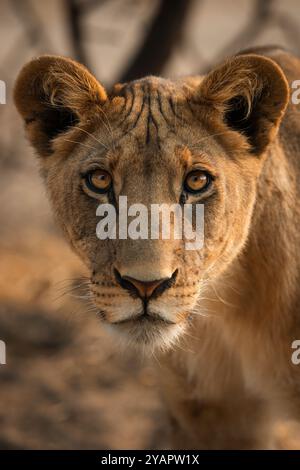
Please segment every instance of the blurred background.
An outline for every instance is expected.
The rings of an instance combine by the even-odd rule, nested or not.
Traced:
[[[150,74],[173,76],[205,72],[215,63],[240,49],[255,45],[275,44],[285,46],[300,54],[300,0],[107,0],[0,0],[0,79],[7,84],[7,103],[0,106],[0,339],[7,343],[7,365],[0,365],[0,449],[32,448],[61,449],[91,448],[102,449],[168,448],[168,438],[156,377],[160,365],[155,359],[148,361],[130,352],[120,355],[115,340],[106,334],[80,297],[80,278],[84,273],[82,266],[64,242],[58,229],[54,226],[32,151],[25,140],[21,122],[12,104],[12,89],[18,71],[31,57],[46,53],[70,56],[85,64],[108,87],[119,81],[126,81]]]

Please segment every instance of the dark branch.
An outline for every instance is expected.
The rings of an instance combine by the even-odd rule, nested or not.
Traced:
[[[163,68],[176,46],[180,41],[186,17],[193,0],[161,0],[161,3],[148,32],[137,53],[128,68],[123,74],[120,81],[125,82],[151,74],[156,75],[160,74]]]
[[[74,52],[76,60],[77,60],[87,66],[87,59],[85,51],[83,45],[83,37],[81,21],[82,10],[80,4],[75,0],[65,0],[67,14],[69,18],[70,31],[73,45]]]

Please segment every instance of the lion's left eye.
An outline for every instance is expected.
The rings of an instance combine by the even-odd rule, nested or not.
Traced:
[[[194,193],[200,192],[206,189],[207,189],[211,182],[211,178],[210,174],[202,170],[194,170],[189,173],[186,177],[184,183],[184,188],[187,192]]]
[[[112,183],[112,179],[111,174],[104,170],[97,169],[86,174],[84,178],[86,186],[92,191],[98,193],[107,193],[110,188]]]

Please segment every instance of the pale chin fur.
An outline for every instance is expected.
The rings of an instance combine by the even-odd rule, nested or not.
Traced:
[[[186,330],[187,322],[185,321],[177,324],[162,326],[153,324],[153,325],[148,322],[143,325],[139,323],[135,324],[114,325],[109,323],[105,323],[104,326],[117,338],[119,343],[118,346],[126,349],[130,347],[143,352],[146,355],[150,356],[156,352],[163,352],[175,347],[179,340]]]

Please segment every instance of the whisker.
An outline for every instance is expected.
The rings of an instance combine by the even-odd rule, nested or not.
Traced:
[[[204,317],[206,318],[210,316],[214,316],[215,314],[213,312],[206,308],[201,307],[199,310],[195,308],[190,311],[189,313],[192,315]]]
[[[109,119],[108,119],[107,115],[103,109],[100,109],[100,110],[105,118],[107,122],[107,125],[102,119],[102,121],[104,125],[108,131],[109,133],[110,131],[113,147],[114,149],[114,139],[113,130],[110,123]]]
[[[186,353],[193,353],[194,351],[190,349],[186,349],[182,347],[179,343],[180,342],[176,342],[174,345],[174,349],[176,349],[177,348]]]
[[[69,139],[64,139],[64,141],[74,143],[85,147],[88,148],[95,150],[99,150],[97,148],[83,143],[81,142],[76,141]]]
[[[217,297],[217,299],[225,305],[228,305],[226,306],[237,308],[237,306],[228,302],[220,296],[216,290],[216,286],[212,283],[211,285]]]
[[[58,294],[54,297],[53,301],[56,302],[66,295],[68,295],[71,297],[75,297],[72,293],[78,291],[76,290],[86,289],[88,292],[88,289],[90,285],[90,281],[88,277],[84,276],[77,278],[65,279],[54,284],[54,286],[56,293],[58,290]]]
[[[109,147],[106,145],[92,134],[87,131],[86,130],[81,128],[78,126],[74,126],[72,127],[83,132],[94,139],[96,141],[101,145],[108,150],[109,150]]]
[[[162,366],[162,365],[156,355],[154,351],[154,348],[151,352],[151,356],[154,358],[158,365],[161,370]],[[144,348],[144,355],[145,353],[145,346]],[[143,356],[146,357],[146,356],[147,355]]]

